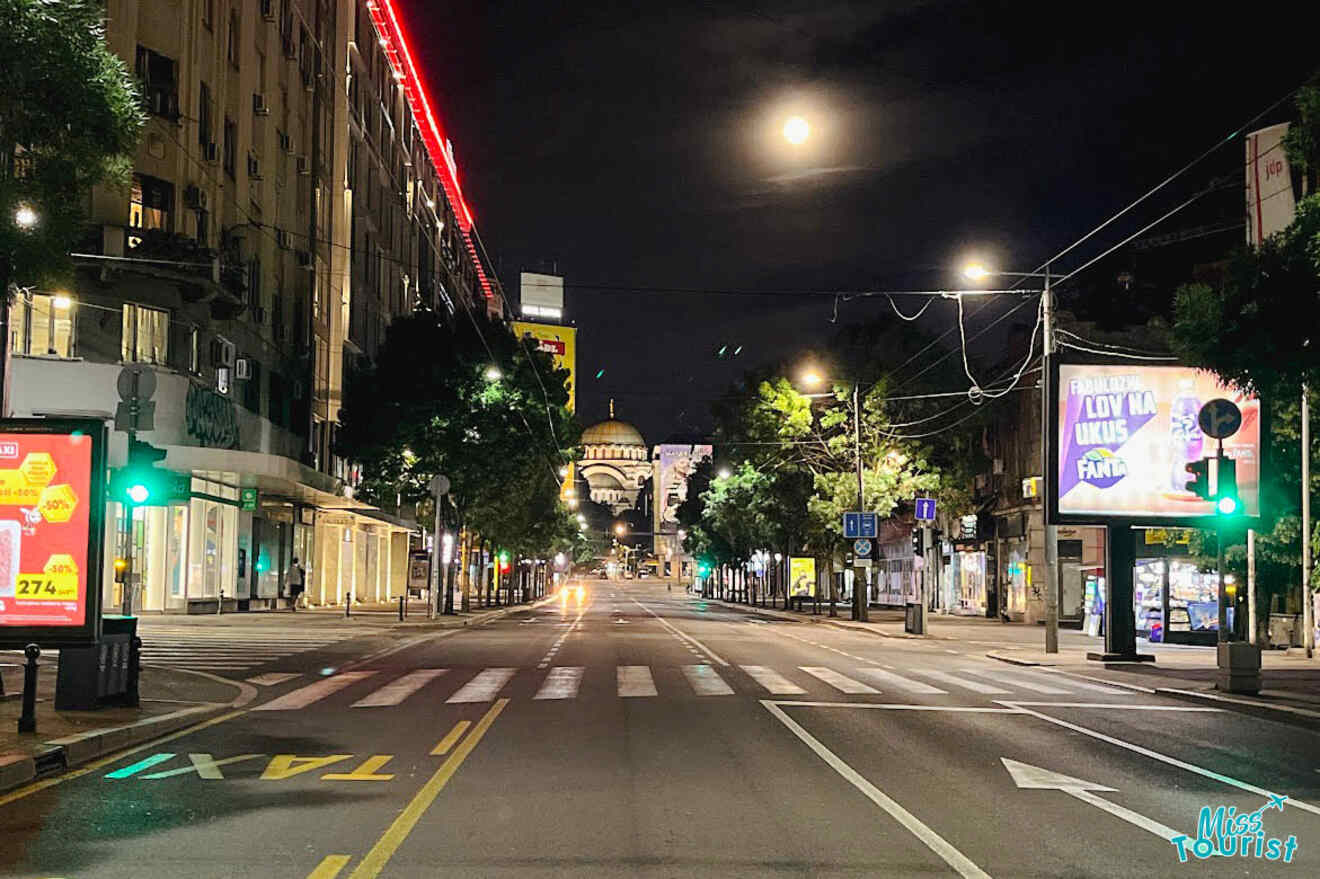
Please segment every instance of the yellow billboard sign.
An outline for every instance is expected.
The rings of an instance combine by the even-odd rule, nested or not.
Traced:
[[[552,354],[555,369],[566,369],[569,374],[567,385],[569,396],[568,409],[575,412],[576,394],[576,327],[544,324],[516,320],[513,324],[514,333],[520,338],[529,335],[536,340],[538,350]]]
[[[812,597],[816,595],[817,589],[815,559],[793,557],[790,561],[790,597]]]

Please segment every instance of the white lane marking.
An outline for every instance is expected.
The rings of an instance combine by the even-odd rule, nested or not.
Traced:
[[[682,671],[697,695],[701,696],[716,695],[729,695],[734,693],[733,689],[708,665],[686,665],[682,667]]]
[[[1202,776],[1216,780],[1222,783],[1266,797],[1275,796],[1274,792],[1152,750],[1049,715],[1026,707],[1020,707],[1022,703],[1003,700],[996,700],[998,704],[1014,708],[1045,721],[1080,733]],[[1289,806],[1320,815],[1320,807],[1311,804],[1289,796],[1287,801]],[[1104,709],[1115,706],[1104,705]]]
[[[757,665],[741,665],[741,669],[772,694],[779,695],[788,695],[803,694],[807,691],[793,683],[775,671],[766,667]]]
[[[652,697],[658,695],[649,667],[645,666],[617,666],[617,675],[618,697]]]
[[[869,667],[854,669],[857,675],[877,681],[883,686],[895,687],[913,693],[931,695],[947,695],[947,691],[932,686],[919,681],[912,680],[879,668]]]
[[[916,837],[965,879],[990,879],[989,875],[918,818],[863,777],[785,713],[779,706],[767,700],[761,700],[765,708],[820,757],[829,766]]]
[[[947,685],[959,687],[983,694],[1000,695],[1009,694],[1011,691],[1002,688],[939,671],[933,670],[922,670],[917,673]]]
[[[301,709],[342,689],[374,675],[375,671],[356,671],[340,673],[300,688],[268,702],[254,707],[252,711],[268,711]]]
[[[1129,704],[1121,704],[1102,702],[1027,701],[1023,700],[1013,700],[1011,704],[1019,706],[1059,707],[1078,708],[1178,712],[1224,712],[1224,709],[1206,706]]]
[[[1089,804],[1168,841],[1184,835],[1153,819],[1100,797],[1095,792],[1117,792],[1114,788],[1048,770],[1040,767],[1001,757],[1001,761],[1010,774],[1019,789],[1056,790]]]
[[[246,679],[248,683],[256,684],[262,686],[273,686],[302,676],[300,673],[267,673]]]
[[[813,667],[801,666],[800,669],[846,694],[878,694],[878,690],[826,667]]]
[[[1068,695],[1070,691],[1065,689],[1035,682],[1021,675],[984,670],[973,668],[962,668],[963,673],[970,674],[1009,684],[1021,689],[1051,695]]]
[[[534,697],[537,700],[572,699],[577,696],[584,672],[584,667],[557,667],[551,669]]]
[[[699,649],[719,665],[727,666],[730,664],[695,638],[679,630],[658,614],[645,605],[632,599],[633,603],[640,607],[656,619],[664,627],[681,640]]]
[[[419,669],[408,673],[373,692],[351,705],[352,708],[385,707],[397,705],[430,682],[445,673],[448,669]]]
[[[761,700],[763,703],[791,707],[848,708],[945,712],[1015,714],[1026,713],[1013,708],[906,703],[827,702],[821,701],[781,700]],[[1057,703],[1039,703],[1053,705]]]
[[[487,702],[493,700],[517,670],[513,668],[500,667],[484,669],[445,701],[449,704],[462,703]]]

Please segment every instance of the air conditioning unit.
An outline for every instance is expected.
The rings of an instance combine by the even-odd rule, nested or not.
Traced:
[[[290,34],[286,34],[282,37],[281,44],[283,53],[285,58],[291,60],[296,59],[298,52],[297,45]]]
[[[311,174],[311,167],[309,157],[305,155],[299,155],[296,159],[296,167],[298,175],[306,176]]]
[[[299,267],[309,269],[313,267],[313,258],[311,252],[304,250],[298,250],[296,253],[296,260]]]
[[[251,360],[246,357],[239,357],[235,363],[235,378],[238,380],[250,380],[252,376],[252,367]]]
[[[204,160],[211,163],[215,163],[219,161],[219,149],[217,143],[211,142],[206,144],[202,147],[202,151]]]
[[[249,180],[258,181],[262,179],[260,171],[260,161],[254,156],[248,155],[247,167]]]
[[[268,22],[275,22],[277,19],[274,0],[261,0],[260,4],[261,12],[263,19]]]
[[[228,368],[233,366],[235,358],[235,346],[230,342],[218,336],[211,344],[211,355],[213,365],[219,368]]]
[[[275,226],[274,231],[274,235],[276,243],[279,248],[287,250],[290,246],[290,233],[286,230]]]
[[[292,153],[293,149],[291,138],[287,133],[281,132],[279,134],[279,146],[282,151],[286,153]]]
[[[270,109],[266,101],[264,94],[258,93],[253,93],[253,111],[256,116],[270,116]]]
[[[262,306],[254,306],[252,309],[252,316],[253,322],[260,324],[264,324],[266,320],[266,309]]]
[[[187,208],[197,210],[205,210],[208,205],[208,193],[195,184],[189,184],[184,191],[184,203]]]

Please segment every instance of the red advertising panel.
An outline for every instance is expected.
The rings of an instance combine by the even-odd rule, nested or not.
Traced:
[[[0,421],[0,640],[33,640],[40,644],[75,643],[93,638],[99,622],[100,530],[103,519],[104,425],[98,422],[73,422],[36,419]]]

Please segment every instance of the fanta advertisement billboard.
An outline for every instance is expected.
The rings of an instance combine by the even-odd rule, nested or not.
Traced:
[[[1224,456],[1235,459],[1238,492],[1246,517],[1260,516],[1261,436],[1261,402],[1226,386],[1212,374],[1183,366],[1061,363],[1057,375],[1056,470],[1054,483],[1059,521],[1116,518],[1151,522],[1212,518],[1215,514],[1212,502],[1198,498],[1184,487],[1191,478],[1185,465],[1216,454],[1219,441],[1204,434],[1197,420],[1202,405],[1213,399],[1229,399],[1241,409],[1243,423],[1236,434],[1223,440]]]

